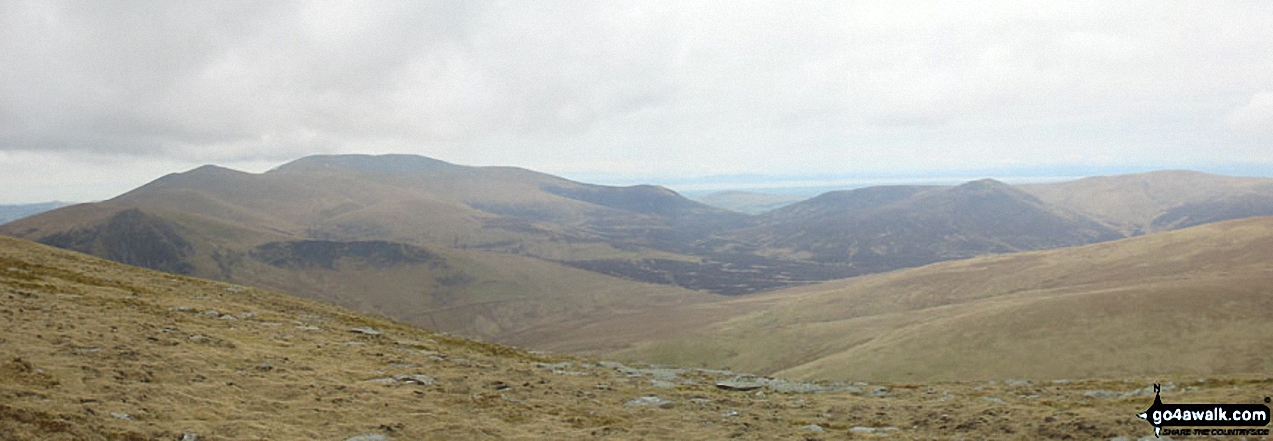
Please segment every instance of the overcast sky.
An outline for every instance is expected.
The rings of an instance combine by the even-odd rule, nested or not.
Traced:
[[[258,172],[302,156],[323,153],[414,153],[468,165],[513,165],[587,180],[654,182],[730,174],[878,176],[1066,166],[1197,168],[1273,162],[1273,2],[898,2],[637,2],[448,2],[120,1],[76,2],[3,0],[0,11],[0,203],[105,199],[163,175],[209,163]]]

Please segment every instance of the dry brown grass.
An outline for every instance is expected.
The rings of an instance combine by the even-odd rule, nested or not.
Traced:
[[[694,319],[693,310],[731,311],[690,332],[628,342],[632,347],[617,354],[625,358],[692,365],[721,366],[799,378],[881,381],[916,381],[1021,378],[1052,379],[1182,374],[1197,375],[1273,373],[1273,342],[1266,338],[1273,330],[1273,218],[1255,218],[1075,248],[979,258],[827,283],[718,304],[693,307],[668,319]]]
[[[127,267],[14,239],[0,239],[0,440],[177,439],[182,433],[198,433],[200,440],[240,440],[341,439],[363,433],[382,433],[397,439],[815,439],[880,438],[851,430],[855,427],[898,427],[886,436],[908,439],[957,438],[1095,438],[1147,435],[1150,426],[1131,417],[1152,398],[1098,399],[1083,396],[1089,390],[1127,391],[1143,387],[1153,380],[1015,384],[978,382],[906,383],[871,397],[874,386],[861,386],[862,392],[798,393],[724,391],[711,386],[719,374],[683,371],[670,388],[655,387],[647,376],[633,376],[577,358],[544,354],[427,332],[401,323],[275,293]],[[1197,398],[1251,401],[1263,396],[1273,383],[1262,377],[1227,377],[1216,381],[1185,383],[1170,397],[1181,402]],[[380,384],[366,380],[413,373],[432,376],[434,385]],[[624,406],[630,399],[652,394],[674,402],[671,408]],[[372,337],[348,330],[368,325],[383,333]],[[543,363],[567,362],[566,371],[554,374]],[[804,429],[808,424],[818,424],[825,432]]]

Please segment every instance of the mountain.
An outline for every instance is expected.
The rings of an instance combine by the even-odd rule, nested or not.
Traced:
[[[1258,216],[1273,215],[1273,179],[1265,178],[1223,176],[1189,171],[1160,171],[1156,172],[1115,176],[1093,177],[1057,183],[1021,185],[1019,188],[1038,197],[1047,203],[1092,217],[1128,235],[1135,235],[1187,227],[1212,222]]]
[[[145,270],[13,238],[0,238],[0,402],[0,439],[182,439],[186,440],[279,439],[384,440],[437,439],[701,439],[976,438],[980,439],[1140,437],[1153,429],[1128,414],[1153,402],[1148,384],[1162,381],[1164,402],[1256,402],[1273,384],[1267,377],[1163,377],[1035,383],[1019,381],[883,384],[803,383],[730,372],[677,367],[633,365],[541,353],[433,333],[379,317],[263,290]]]
[[[521,247],[548,255],[645,255],[643,250],[623,251],[584,236],[592,230],[574,223],[610,221],[606,229],[643,225],[666,229],[680,220],[725,212],[704,207],[658,188],[597,188],[519,169],[461,167],[419,157],[311,157],[259,175],[210,166],[166,176],[118,197],[101,203],[75,205],[5,225],[1,232],[126,263],[175,273],[264,287],[377,313],[435,329],[497,339],[516,334],[527,327],[581,315],[593,316],[661,303],[682,304],[711,300],[713,295],[621,279],[519,254]],[[496,206],[498,201],[525,203],[528,197],[545,200],[538,206],[558,219],[539,222],[504,216],[473,208]],[[557,195],[541,188],[562,192],[592,192],[575,196],[638,211],[624,211]],[[581,244],[572,248],[563,236],[575,237]],[[518,186],[540,190],[502,193]]]
[[[48,202],[44,203],[7,205],[0,205],[0,224],[1,224],[65,206],[69,204],[62,202]]]
[[[268,242],[283,240],[384,241],[421,247],[488,251],[523,256],[618,278],[727,295],[740,295],[987,254],[1052,248],[1110,240],[1140,231],[1077,199],[1061,197],[1066,191],[1126,193],[1125,184],[1096,186],[1085,181],[1018,188],[988,179],[957,186],[887,186],[832,192],[754,216],[705,205],[658,186],[615,187],[587,184],[514,167],[470,167],[413,155],[322,155],[302,158],[265,173],[251,174],[213,166],[168,175],[109,201],[61,209],[0,228],[0,233],[65,245],[65,235],[96,229],[122,211],[134,209],[185,227],[191,235],[212,234],[208,244],[195,244],[191,255],[209,254],[203,263],[134,263],[234,281],[227,259]],[[1145,228],[1172,228],[1265,213],[1273,194],[1244,183],[1251,192],[1215,191],[1177,203],[1160,202]],[[83,245],[75,249],[107,256]],[[1234,189],[1236,184],[1216,185],[1219,189]],[[1120,183],[1133,178],[1110,178]]]
[[[1116,239],[1123,236],[1109,228],[1084,216],[1048,205],[1032,195],[998,181],[986,179],[951,187],[923,186],[882,186],[828,193],[761,215],[756,226],[730,233],[734,239],[756,241],[760,247],[797,258],[850,266],[859,274],[878,272],[988,254],[1063,247]]]
[[[1263,217],[1214,224],[1085,246],[973,258],[797,288],[720,303],[691,307],[674,316],[651,311],[651,316],[682,317],[709,316],[714,324],[692,321],[692,332],[666,334],[647,341],[630,341],[624,357],[660,362],[729,367],[788,377],[880,381],[970,380],[1000,378],[1060,379],[1064,378],[1138,376],[1185,372],[1191,375],[1258,374],[1273,371],[1273,341],[1263,337],[1273,330],[1273,217]],[[691,325],[666,321],[662,326],[672,329]]]
[[[745,295],[977,256],[1080,245],[1124,237],[1112,224],[998,181],[980,180],[957,186],[888,186],[833,192],[756,216],[710,207],[658,186],[615,187],[587,184],[513,167],[472,167],[411,155],[339,155],[305,157],[264,173],[246,173],[210,165],[168,175],[104,202],[67,206],[0,226],[0,233],[162,271],[268,288],[387,316],[432,329],[522,344],[596,350],[625,346],[625,338],[593,333],[590,341],[561,337],[574,331],[563,326],[599,327],[629,325],[624,331],[651,337],[672,332],[633,321],[649,311],[694,310],[695,305],[720,304],[721,295]],[[1259,192],[1240,203],[1221,198],[1208,201],[1228,209],[1209,209],[1205,200],[1164,210],[1174,226],[1259,212]]]
[[[803,197],[787,195],[780,195],[734,190],[736,191],[724,191],[712,193],[696,198],[700,202],[715,207],[747,214],[761,214],[804,199]]]

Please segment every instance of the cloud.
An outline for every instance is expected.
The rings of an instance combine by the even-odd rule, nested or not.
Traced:
[[[1266,91],[1254,94],[1246,105],[1232,112],[1229,116],[1230,123],[1236,128],[1253,135],[1262,136],[1273,135],[1273,92]]]
[[[462,163],[518,165],[553,172],[628,173],[654,177],[718,173],[845,172],[977,166],[994,163],[1050,164],[1077,157],[1140,165],[1181,165],[1222,159],[1273,162],[1265,146],[1271,138],[1258,94],[1273,90],[1272,4],[1189,2],[980,2],[975,4],[920,2],[530,2],[73,2],[16,0],[0,6],[0,151],[120,156],[186,163],[280,162],[311,153],[392,151],[424,154]]]

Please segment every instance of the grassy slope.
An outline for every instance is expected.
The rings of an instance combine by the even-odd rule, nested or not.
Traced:
[[[286,223],[262,223],[266,226],[232,222],[197,212],[152,211],[146,215],[170,225],[192,246],[193,254],[186,258],[195,270],[190,275],[268,288],[388,316],[428,328],[503,341],[519,337],[525,328],[584,318],[602,320],[614,313],[634,308],[684,305],[714,300],[717,296],[666,285],[656,285],[620,279],[523,256],[470,250],[429,247],[442,261],[440,268],[430,263],[408,263],[386,266],[367,265],[357,261],[341,261],[333,268],[279,268],[250,257],[250,249],[268,242],[300,239],[292,233],[299,228]],[[62,212],[51,212],[43,218],[11,225],[10,233],[26,233],[26,237],[38,238],[50,231],[80,228],[105,222],[117,210],[132,207],[125,201],[71,207]],[[219,263],[216,254],[234,256]]]
[[[1017,187],[1038,197],[1046,202],[1094,217],[1127,234],[1137,234],[1156,230],[1152,224],[1155,219],[1172,208],[1190,204],[1220,200],[1232,196],[1252,193],[1273,194],[1273,179],[1223,176],[1189,171],[1160,171],[1147,173],[1112,176],[1092,177],[1057,183],[1021,185]]]
[[[1254,402],[1267,393],[1273,381],[1261,377],[1191,378],[1137,378],[1109,381],[1072,381],[1064,384],[971,382],[861,386],[863,392],[797,393],[740,393],[711,387],[723,374],[681,370],[670,388],[656,387],[648,374],[632,375],[585,360],[534,353],[436,334],[377,317],[267,291],[143,270],[15,239],[0,237],[0,410],[0,440],[176,439],[189,432],[201,440],[340,439],[367,433],[385,434],[394,439],[794,439],[874,438],[850,431],[855,427],[897,427],[885,433],[895,439],[975,438],[980,439],[1140,437],[1153,431],[1130,415],[1148,406],[1151,397],[1135,392],[1153,381],[1173,381],[1179,387],[1163,394],[1171,402]],[[368,381],[397,375],[429,375],[433,385],[385,384]],[[671,402],[671,408],[625,406],[629,399],[655,394]],[[371,337],[348,331],[368,325],[383,334]],[[1092,398],[1093,390],[1117,397]],[[540,362],[557,363],[558,374]],[[824,432],[805,429],[816,423]]]
[[[801,378],[900,380],[932,379],[1109,377],[1171,373],[1207,374],[1273,371],[1273,342],[1266,337],[1273,331],[1273,218],[1254,218],[1075,248],[979,258],[833,282],[770,294],[750,301],[779,304],[756,312],[737,307],[739,314],[694,335],[643,345],[622,353],[628,357],[666,362],[718,365]]]

